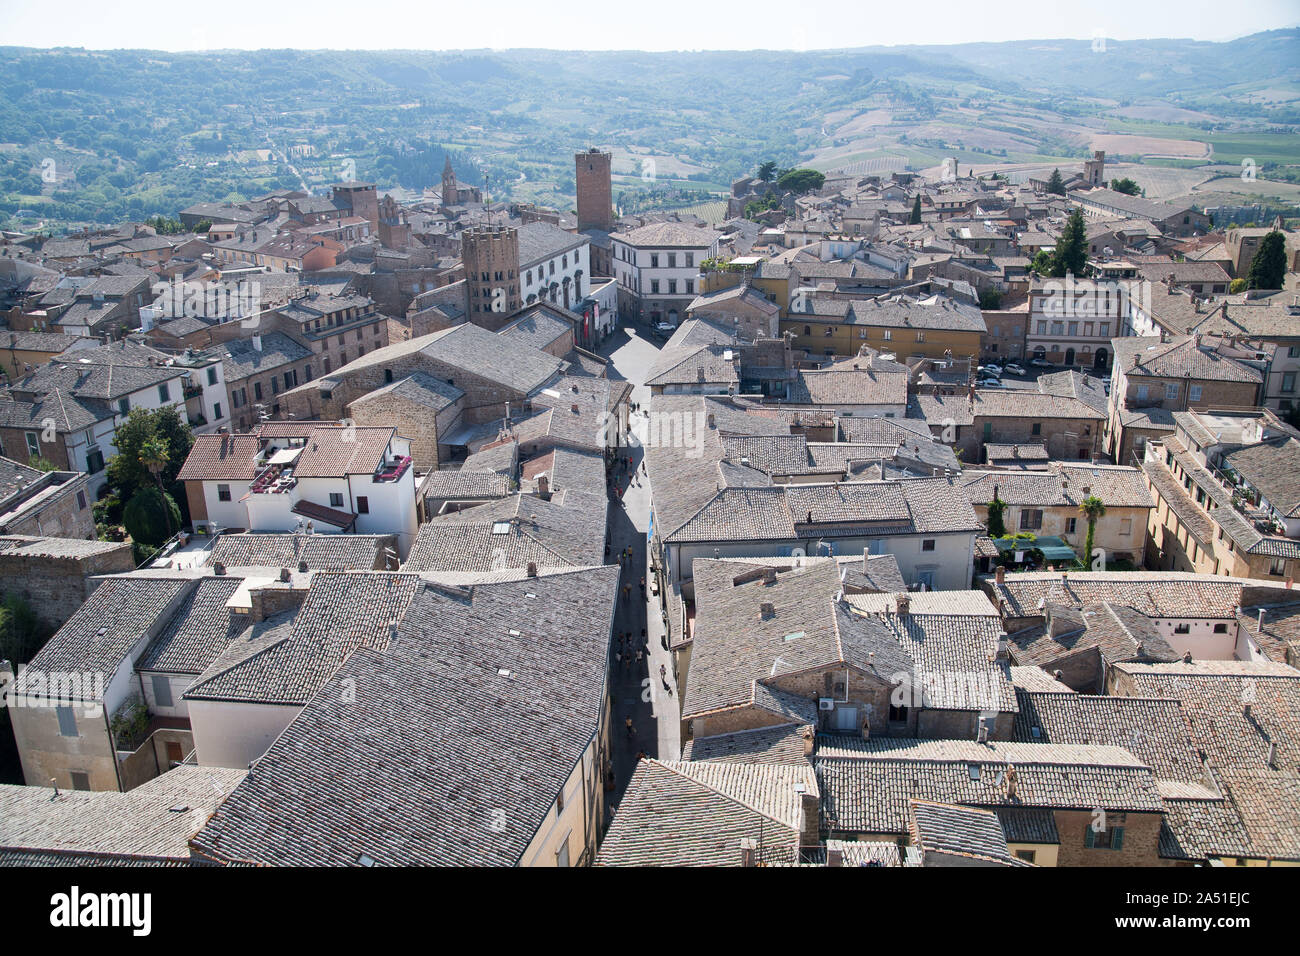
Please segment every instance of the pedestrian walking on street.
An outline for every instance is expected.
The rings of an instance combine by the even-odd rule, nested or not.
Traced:
[[[671,697],[672,693],[672,690],[666,676],[666,665],[662,664],[660,666],[660,676],[665,690]]]
[[[625,602],[629,600],[630,594],[630,585],[623,585],[623,598]]]
[[[634,736],[636,732],[631,717],[625,719],[625,724],[628,738]]]
[[[639,647],[636,653],[636,662],[638,666],[642,663],[643,657],[643,652]]]

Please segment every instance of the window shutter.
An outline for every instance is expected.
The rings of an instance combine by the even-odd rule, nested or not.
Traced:
[[[1092,825],[1090,824],[1085,827],[1085,848],[1094,848],[1094,831]]]
[[[1116,827],[1114,830],[1112,844],[1113,849],[1117,851],[1122,850],[1123,846],[1124,827]]]

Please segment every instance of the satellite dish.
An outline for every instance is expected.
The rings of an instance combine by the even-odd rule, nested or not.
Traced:
[[[797,558],[802,558],[806,556],[806,551],[802,548],[794,548],[791,555]]]

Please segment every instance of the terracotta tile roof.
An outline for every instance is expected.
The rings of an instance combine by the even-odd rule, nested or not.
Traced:
[[[260,449],[260,440],[256,434],[221,434],[196,435],[189,453],[177,476],[179,480],[252,480],[257,474],[255,459]]]

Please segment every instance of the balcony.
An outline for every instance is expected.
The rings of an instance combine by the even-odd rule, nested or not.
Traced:
[[[402,456],[394,461],[382,463],[379,469],[372,478],[373,482],[398,481],[411,466],[412,460],[411,456]]]

